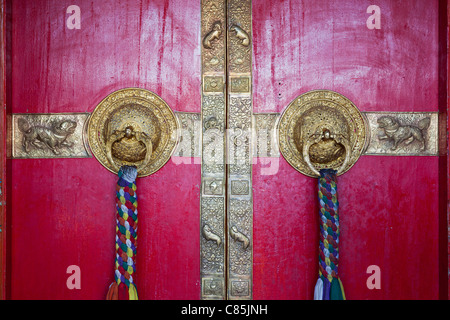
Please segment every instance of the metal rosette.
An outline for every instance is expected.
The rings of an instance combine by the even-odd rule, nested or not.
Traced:
[[[99,103],[90,117],[88,125],[88,140],[91,151],[97,160],[107,169],[113,173],[117,173],[117,167],[124,165],[134,165],[138,167],[138,176],[143,177],[153,174],[165,165],[172,155],[178,142],[179,127],[178,120],[166,102],[153,92],[138,88],[126,88],[112,93]],[[117,134],[131,127],[134,131],[133,139],[126,139]],[[145,152],[150,152],[151,156],[144,163]],[[120,137],[111,143],[111,137]],[[111,145],[115,147],[111,155],[110,149]],[[135,136],[146,137],[136,140]]]
[[[333,169],[338,171],[338,175],[345,173],[353,166],[368,146],[368,125],[364,116],[348,98],[336,92],[328,90],[314,90],[301,95],[291,102],[281,116],[278,126],[278,140],[281,153],[288,163],[299,172],[310,177],[318,177],[317,172],[323,169]]]

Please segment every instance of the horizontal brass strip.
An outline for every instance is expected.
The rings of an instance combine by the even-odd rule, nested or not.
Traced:
[[[8,143],[11,154],[9,156],[14,159],[67,158],[87,158],[92,157],[86,142],[84,130],[90,113],[62,113],[60,114],[12,114],[10,118],[10,137]],[[366,117],[370,134],[370,139],[363,155],[408,156],[439,156],[439,114],[435,112],[362,112]],[[280,115],[279,113],[254,113],[253,118],[253,157],[281,157],[277,141],[277,126]],[[191,158],[201,158],[201,113],[175,112],[179,122],[180,139],[173,156]],[[63,120],[73,121],[77,124],[75,132],[67,135],[67,145],[63,145],[56,153],[49,148],[42,145],[38,142],[34,144],[32,137],[26,138],[18,123],[19,119],[23,119],[21,126],[38,126],[52,131],[52,123]],[[425,144],[412,135],[408,138],[398,143],[397,148],[394,148],[394,140],[395,132],[391,133],[380,127],[378,120],[382,117],[390,117],[397,123],[400,128],[420,133],[419,138],[423,137]],[[429,125],[425,119],[430,119]],[[28,152],[24,149],[26,143]],[[420,127],[426,125],[425,129]]]
[[[367,120],[369,135],[369,141],[363,155],[408,156],[439,156],[439,114],[436,112],[362,112]],[[253,116],[253,125],[252,129],[253,143],[253,157],[257,158],[264,157],[280,157],[280,153],[277,140],[277,127],[280,116],[280,113],[255,113]],[[200,157],[200,154],[194,151],[199,149],[198,145],[200,141],[197,134],[201,125],[193,120],[183,127],[184,132],[182,132],[183,141],[192,143],[194,145],[188,147],[186,145],[183,150],[193,150],[191,157]],[[383,125],[377,122],[383,117],[388,121],[392,121],[393,127],[398,129],[391,130],[386,128],[382,128]],[[178,156],[187,156],[186,152],[179,149],[174,153]],[[401,138],[399,132],[406,132],[408,133],[405,139]],[[394,146],[396,139],[399,140],[397,146]]]
[[[15,159],[67,158],[90,158],[92,155],[89,149],[86,136],[86,129],[90,113],[64,113],[52,114],[48,114],[12,114],[8,119],[8,157]]]

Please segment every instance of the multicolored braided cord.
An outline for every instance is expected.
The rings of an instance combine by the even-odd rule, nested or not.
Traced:
[[[115,247],[116,251],[115,268],[115,281],[110,285],[107,296],[107,300],[138,300],[137,288],[135,283],[136,267],[137,224],[138,220],[136,184],[137,171],[136,167],[128,166],[124,166],[120,168],[118,175],[119,177],[116,188],[116,243]]]
[[[314,294],[314,300],[345,300],[345,295],[342,283],[338,276],[339,242],[339,206],[337,190],[337,175],[335,170],[327,169],[321,169],[318,187],[318,196],[320,207],[319,213],[320,219],[319,261],[319,277],[316,284]]]

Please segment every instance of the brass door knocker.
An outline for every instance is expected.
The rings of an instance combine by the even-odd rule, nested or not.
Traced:
[[[88,136],[91,149],[97,160],[111,172],[118,174],[118,179],[115,190],[116,218],[116,230],[114,282],[109,285],[106,300],[138,300],[138,292],[136,282],[136,272],[138,205],[137,185],[136,181],[137,177],[147,176],[159,170],[170,158],[178,141],[178,123],[176,117],[166,103],[154,93],[143,89],[131,88],[115,92],[108,96],[99,104],[90,117],[88,127]]]
[[[286,109],[280,118],[278,129],[278,137],[280,150],[285,159],[298,171],[310,177],[319,177],[320,169],[334,169],[340,175],[346,172],[356,163],[368,144],[367,125],[365,118],[352,102],[345,97],[335,92],[326,90],[317,90],[308,92],[296,98]]]
[[[147,176],[159,170],[171,157],[178,141],[178,121],[171,109],[158,95],[147,90],[136,88],[129,88],[114,92],[104,99],[96,108],[89,119],[88,130],[88,141],[93,154],[100,163],[111,172],[117,173],[121,167],[125,165],[137,167],[139,177]]]
[[[302,155],[304,160],[312,172],[314,172],[317,176],[321,176],[319,172],[314,166],[311,162],[310,155],[310,150],[312,145],[318,145],[318,149],[330,157],[337,157],[341,151],[339,147],[341,146],[344,148],[345,156],[344,161],[340,167],[336,170],[338,175],[342,173],[348,165],[348,163],[351,157],[351,149],[349,140],[344,136],[340,134],[334,134],[329,131],[331,130],[324,128],[321,134],[315,134],[309,137],[303,145]],[[326,160],[326,156],[322,156],[323,160]]]
[[[339,216],[339,205],[337,189],[337,176],[346,172],[355,164],[367,145],[367,125],[363,116],[350,100],[335,92],[321,90],[309,92],[299,97],[290,104],[280,118],[279,128],[279,135],[280,151],[288,162],[298,171],[308,176],[318,178],[319,221],[320,225],[318,277],[314,291],[314,300],[345,300],[344,288],[338,274],[340,225]]]
[[[106,145],[107,157],[111,166],[119,172],[120,166],[115,162],[114,158],[121,160],[124,162],[129,162],[132,164],[142,162],[137,167],[138,172],[145,168],[150,163],[153,148],[151,138],[144,132],[135,131],[133,126],[129,125],[123,130],[115,130],[111,136],[109,136]]]

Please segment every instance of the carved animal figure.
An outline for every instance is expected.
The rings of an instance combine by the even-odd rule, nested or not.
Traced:
[[[250,43],[250,39],[248,35],[243,29],[236,25],[232,25],[234,26],[231,26],[230,30],[235,32],[235,36],[239,39],[242,40],[241,43],[242,45],[247,47]]]
[[[220,128],[218,120],[217,121],[216,117],[212,117],[205,121],[204,128],[205,126],[205,130],[213,129],[217,129],[220,130]]]
[[[30,153],[30,145],[38,149],[43,149],[48,148],[56,155],[60,154],[60,149],[64,147],[69,148],[73,147],[73,143],[67,142],[67,138],[74,133],[77,126],[76,122],[69,120],[62,120],[51,123],[47,126],[43,125],[33,125],[23,118],[18,118],[18,128],[23,134],[22,145],[26,153]]]
[[[243,249],[247,249],[250,243],[250,242],[249,238],[240,232],[238,230],[236,226],[232,226],[230,230],[230,237],[236,241],[242,242],[243,246]]]
[[[238,132],[232,139],[235,146],[240,147],[243,145],[244,141],[242,141],[244,137],[243,138],[243,133],[244,133],[242,129],[238,127],[234,130]]]
[[[214,241],[216,242],[218,247],[219,247],[222,241],[220,237],[212,232],[212,231],[209,225],[205,224],[205,225],[202,230],[203,235],[206,240],[209,241],[209,240]]]
[[[222,25],[220,21],[218,21],[213,24],[212,29],[204,38],[203,40],[203,44],[204,48],[208,49],[212,49],[212,41],[215,40],[219,39],[219,38],[222,33]]]
[[[390,150],[396,150],[401,143],[405,142],[406,146],[410,144],[415,140],[416,140],[422,143],[422,151],[426,151],[426,142],[424,136],[424,131],[429,128],[431,122],[430,118],[424,118],[418,122],[418,126],[406,125],[401,125],[398,120],[393,117],[389,116],[382,116],[377,121],[380,129],[383,129],[384,135],[378,138],[381,140],[389,140],[393,142],[393,146]]]

